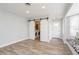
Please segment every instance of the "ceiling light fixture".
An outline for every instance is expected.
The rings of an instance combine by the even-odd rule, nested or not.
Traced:
[[[47,6],[42,6],[43,9],[47,8],[45,7]]]
[[[25,12],[28,14],[31,12],[28,10]]]

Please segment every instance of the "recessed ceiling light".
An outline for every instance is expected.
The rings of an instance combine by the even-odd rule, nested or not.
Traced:
[[[28,10],[25,12],[28,14],[31,12]]]
[[[43,9],[47,8],[45,7],[47,6],[42,6]]]

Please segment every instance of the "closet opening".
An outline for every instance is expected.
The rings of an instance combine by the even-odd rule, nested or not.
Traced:
[[[35,40],[41,41],[40,40],[40,20],[35,20]]]

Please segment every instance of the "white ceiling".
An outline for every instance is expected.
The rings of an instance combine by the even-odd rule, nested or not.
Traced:
[[[38,17],[48,16],[52,18],[59,18],[64,17],[64,16],[67,12],[69,8],[71,5],[72,4],[64,3],[30,3],[33,5],[29,6],[26,6],[25,3],[0,3],[0,9],[2,9],[2,10],[10,12],[20,16],[29,18]],[[29,10],[30,12],[28,15],[26,12],[26,10]],[[40,8],[43,6],[47,6],[46,7],[45,9]]]

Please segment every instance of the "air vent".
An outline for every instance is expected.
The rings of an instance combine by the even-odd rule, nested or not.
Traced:
[[[25,3],[26,6],[31,6],[31,3]]]

